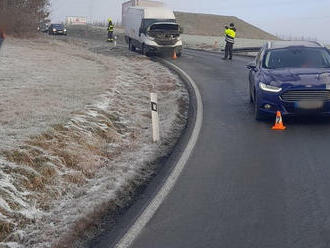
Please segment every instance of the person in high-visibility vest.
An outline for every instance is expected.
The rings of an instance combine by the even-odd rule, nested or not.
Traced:
[[[233,59],[232,58],[232,54],[234,42],[234,40],[236,37],[236,29],[234,23],[231,23],[230,26],[231,27],[225,26],[225,38],[226,44],[225,51],[225,55],[223,59],[226,60],[228,57],[229,55],[229,60]]]
[[[112,20],[110,17],[108,20],[108,27],[107,29],[108,33],[108,37],[107,41],[109,42],[113,42],[113,36],[114,26],[112,22]]]

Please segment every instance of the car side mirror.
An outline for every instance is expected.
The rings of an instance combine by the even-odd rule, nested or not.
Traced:
[[[253,61],[248,64],[245,66],[250,70],[257,71],[257,66],[255,61]]]
[[[143,31],[141,27],[139,29],[139,35],[140,37]]]

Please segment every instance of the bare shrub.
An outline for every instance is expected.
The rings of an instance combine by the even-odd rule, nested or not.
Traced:
[[[37,29],[40,22],[47,19],[49,15],[48,9],[49,5],[49,0],[0,0],[0,30],[3,30],[5,33],[13,35],[18,36],[29,34],[33,34]]]

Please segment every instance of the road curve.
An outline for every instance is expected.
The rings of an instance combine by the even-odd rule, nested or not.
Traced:
[[[328,119],[298,120],[289,120],[287,132],[272,132],[270,122],[258,122],[254,120],[253,109],[249,104],[247,83],[248,73],[244,66],[250,59],[236,56],[233,61],[222,61],[220,55],[197,51],[186,51],[184,56],[174,63],[189,74],[197,84],[202,96],[204,107],[204,119],[199,140],[180,178],[172,191],[132,245],[135,248],[178,248],[186,247],[263,248],[321,248],[330,247],[330,163],[328,159],[328,153],[330,141],[330,123]]]

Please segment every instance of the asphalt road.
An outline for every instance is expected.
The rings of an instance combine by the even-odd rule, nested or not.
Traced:
[[[249,104],[248,87],[248,71],[244,67],[248,62],[249,58],[235,57],[233,61],[222,61],[220,55],[194,51],[185,51],[185,55],[175,62],[193,78],[198,85],[202,96],[204,107],[204,121],[199,140],[191,157],[174,189],[133,244],[133,248],[173,248],[180,247],[199,248],[203,247],[246,248],[321,248],[330,247],[330,163],[328,157],[330,138],[330,123],[328,119],[290,120],[287,124],[287,131],[281,132],[271,131],[272,122],[258,122],[254,120],[253,109]]]
[[[175,187],[133,244],[134,248],[263,248],[330,248],[330,164],[327,153],[330,149],[330,119],[295,119],[286,121],[287,132],[271,131],[272,122],[258,122],[254,120],[253,107],[249,104],[248,87],[248,72],[245,66],[251,59],[242,57],[234,57],[234,61],[221,61],[221,55],[186,50],[183,56],[174,62],[191,76],[200,89],[204,106],[204,119],[200,137],[193,153]],[[141,196],[142,200],[130,208],[128,212],[115,230],[107,231],[89,243],[88,247],[112,247],[114,242],[132,221],[145,203],[153,194],[153,187],[157,189],[157,179],[154,184],[149,185],[150,190]],[[83,32],[79,29],[71,30],[70,36],[103,41],[105,35],[103,31]]]

